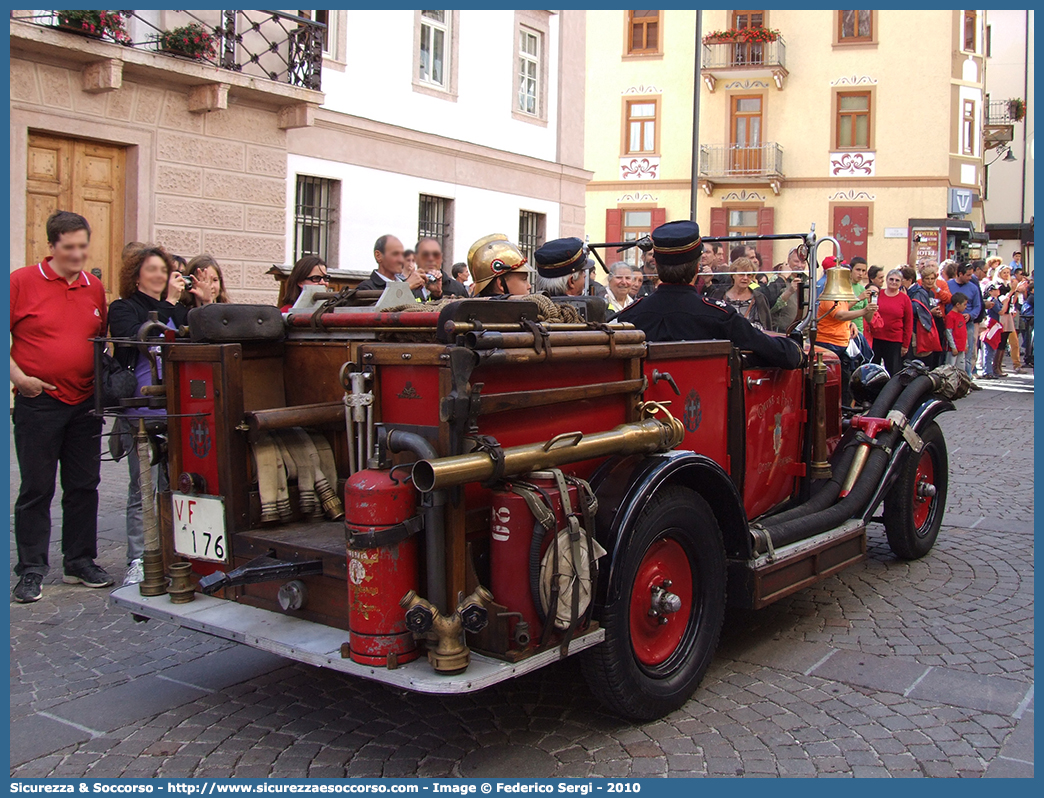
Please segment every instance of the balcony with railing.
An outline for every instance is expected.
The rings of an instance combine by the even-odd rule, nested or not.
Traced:
[[[779,193],[783,177],[782,149],[778,143],[768,142],[755,145],[745,145],[725,144],[700,146],[699,171],[699,182],[709,196],[712,192],[714,184],[743,183],[762,183],[770,186],[775,194]]]
[[[717,81],[732,78],[742,78],[749,81],[764,78],[771,79],[778,90],[782,90],[788,73],[786,66],[786,45],[782,37],[777,34],[775,39],[770,41],[705,41],[702,46],[701,75],[710,92],[714,92]]]
[[[103,58],[142,75],[162,70],[177,83],[209,82],[230,87],[247,94],[275,96],[281,104],[320,102],[323,38],[326,26],[309,18],[279,11],[239,10],[185,11],[153,10],[111,11],[11,11],[12,48],[30,48],[88,64]]]
[[[1014,137],[1014,124],[1023,121],[1025,117],[1025,102],[1019,98],[995,101],[990,99],[987,94],[983,124],[983,134],[984,150],[992,149],[1010,143]]]

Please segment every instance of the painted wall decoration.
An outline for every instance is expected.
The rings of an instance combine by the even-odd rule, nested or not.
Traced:
[[[745,189],[738,192],[733,191],[723,196],[723,201],[764,201],[766,197],[756,192],[749,192]]]
[[[876,195],[863,191],[858,191],[854,189],[848,190],[840,190],[828,197],[828,201],[856,201],[860,200],[873,201],[876,199]]]
[[[830,175],[836,177],[854,177],[875,176],[876,152],[831,152],[830,157]]]
[[[869,85],[875,85],[878,83],[877,79],[866,75],[865,76],[844,76],[836,79],[830,82],[830,86],[846,86]]]
[[[660,156],[648,156],[639,158],[629,157],[621,158],[620,162],[621,180],[644,180],[657,179],[660,160]]]
[[[620,93],[623,95],[640,95],[661,94],[663,90],[653,85],[639,85],[629,87]]]
[[[624,194],[617,198],[617,202],[657,202],[659,198],[648,193],[635,192],[635,193]]]

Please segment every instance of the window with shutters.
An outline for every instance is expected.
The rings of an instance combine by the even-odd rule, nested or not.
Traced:
[[[661,26],[660,22],[662,12],[658,10],[628,10],[627,15],[627,40],[626,55],[645,55],[660,54]]]
[[[666,222],[666,208],[633,207],[624,209],[606,209],[606,242],[615,242],[634,241],[650,234],[654,230]],[[636,247],[620,253],[611,248],[606,250],[604,255],[607,265],[617,261],[623,261],[633,266],[641,264],[642,252]]]
[[[727,225],[726,236],[733,237],[748,235],[756,235],[758,228],[758,209],[733,209],[731,208],[727,210]]]
[[[625,117],[624,154],[654,154],[658,152],[658,113],[659,101],[657,97],[638,100],[629,100],[625,102]]]
[[[868,149],[871,145],[871,92],[838,92],[836,104],[836,148],[841,149]]]

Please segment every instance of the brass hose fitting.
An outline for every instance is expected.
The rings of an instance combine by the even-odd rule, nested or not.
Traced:
[[[464,631],[476,633],[482,630],[488,622],[487,602],[492,602],[493,597],[488,589],[479,586],[472,594],[459,602],[454,612],[449,615],[443,615],[428,601],[418,596],[414,590],[408,591],[399,602],[406,611],[406,626],[416,637],[435,642],[435,647],[428,650],[428,659],[437,673],[449,675],[464,672],[470,663],[470,650],[464,639]]]

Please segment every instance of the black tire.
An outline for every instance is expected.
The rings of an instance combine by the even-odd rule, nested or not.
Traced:
[[[709,505],[693,491],[679,486],[667,486],[659,490],[641,512],[619,562],[613,565],[621,586],[619,598],[602,608],[599,619],[605,631],[605,641],[585,653],[581,663],[586,681],[597,698],[613,712],[627,718],[642,721],[656,719],[682,706],[699,685],[715,653],[725,613],[726,565],[721,533]],[[662,634],[655,626],[648,634],[670,652],[660,662],[641,662],[639,656],[651,657],[648,647],[638,651],[631,630],[647,634],[641,624],[632,627],[632,598],[641,618],[641,607],[650,607],[649,585],[635,584],[640,572],[648,575],[651,562],[658,563],[657,554],[680,553],[669,561],[678,574],[677,582],[684,584],[686,569],[691,581],[691,599],[686,617],[680,612],[669,615]],[[667,630],[670,621],[681,622]],[[671,641],[680,634],[676,644]]]
[[[884,499],[883,521],[890,548],[897,557],[907,560],[917,559],[927,554],[932,548],[937,538],[944,513],[948,489],[948,458],[943,432],[933,420],[921,435],[925,445],[920,454],[910,451],[896,481]],[[934,485],[935,495],[929,499],[918,495],[918,484],[928,463],[932,472],[929,482]],[[925,509],[925,501],[931,502]]]

